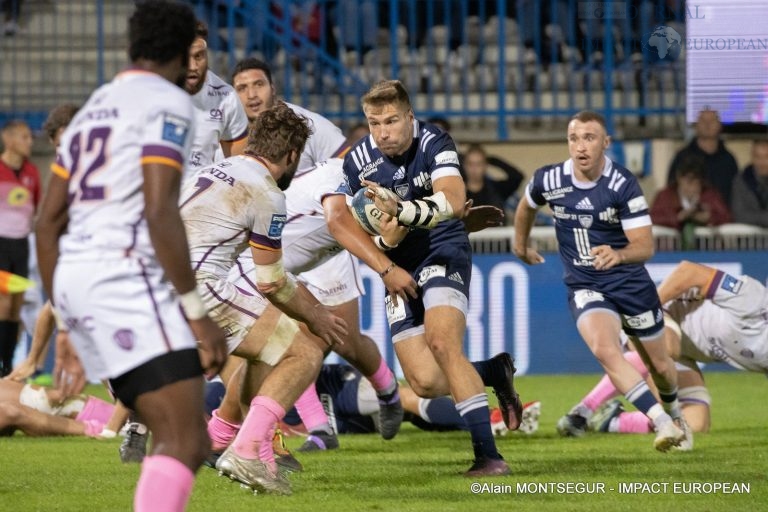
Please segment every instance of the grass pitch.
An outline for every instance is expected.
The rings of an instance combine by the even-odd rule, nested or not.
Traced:
[[[558,418],[596,382],[596,376],[534,376],[515,379],[524,401],[537,399],[542,401],[541,428],[535,435],[510,434],[498,440],[499,447],[512,468],[513,476],[475,481],[460,476],[470,466],[471,452],[468,433],[425,433],[407,424],[393,441],[384,441],[374,435],[341,436],[341,450],[299,455],[306,471],[290,476],[295,494],[289,497],[255,496],[207,468],[200,469],[188,511],[430,511],[579,511],[672,510],[676,511],[768,510],[768,409],[765,398],[768,387],[765,376],[742,373],[713,373],[705,375],[713,398],[712,432],[696,436],[694,452],[661,454],[652,449],[653,436],[592,434],[578,439],[560,439],[553,428]],[[117,452],[119,441],[98,441],[82,438],[29,438],[20,435],[0,440],[0,511],[129,511],[140,466],[120,464]],[[297,448],[302,439],[288,438],[289,448]]]

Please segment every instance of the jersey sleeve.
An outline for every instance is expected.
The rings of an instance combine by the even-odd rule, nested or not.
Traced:
[[[333,158],[326,162],[319,164],[316,172],[320,172],[322,177],[318,184],[312,191],[312,199],[319,204],[322,204],[323,199],[330,195],[347,194],[343,191],[344,181],[345,183],[342,165],[342,160],[338,158]]]
[[[190,98],[177,96],[173,102],[169,101],[163,104],[162,108],[154,111],[147,117],[140,143],[141,147],[141,165],[155,163],[169,166],[182,171],[193,140],[193,109]]]
[[[648,226],[652,225],[648,204],[636,178],[628,173],[620,175],[615,169],[608,186],[614,190],[618,189],[619,199],[618,215],[624,231],[631,229]],[[622,180],[626,181],[622,184]]]
[[[346,139],[341,130],[329,120],[319,115],[310,117],[310,122],[313,132],[308,140],[304,151],[311,157],[313,163],[318,163],[336,157],[340,158],[344,156],[349,149]]]
[[[758,281],[748,276],[737,277],[726,273],[718,269],[704,292],[705,299],[711,299],[714,304],[731,311],[738,317],[762,316],[763,310],[766,306],[766,288]]]
[[[226,110],[229,114],[223,130],[221,134],[221,140],[227,142],[237,141],[246,137],[248,130],[248,120],[244,109],[236,93],[233,90],[226,98],[227,107]]]
[[[267,197],[262,200],[253,201],[254,207],[254,211],[249,240],[249,244],[252,248],[261,250],[274,251],[281,250],[282,246],[282,231],[287,220],[285,198],[284,194],[279,191],[272,191],[267,194]]]
[[[430,170],[430,176],[433,183],[440,178],[448,176],[456,176],[461,177],[458,153],[454,142],[448,134],[443,132],[436,134],[427,131],[423,131],[421,140],[419,142],[422,150],[427,150],[426,145],[432,159]]]
[[[73,132],[67,129],[62,133],[59,145],[56,152],[56,156],[50,167],[51,173],[64,180],[69,180],[71,172],[71,154],[68,150],[72,144],[71,137]]]
[[[546,169],[542,168],[536,171],[535,171],[525,188],[525,197],[528,204],[531,208],[537,209],[547,204],[547,202],[543,194],[545,189],[543,185],[543,179]]]

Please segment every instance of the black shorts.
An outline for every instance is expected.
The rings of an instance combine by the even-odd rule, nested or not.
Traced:
[[[28,277],[29,273],[29,243],[28,238],[17,239],[0,237],[0,270],[4,270],[23,277]]]
[[[127,408],[134,409],[136,399],[142,394],[151,392],[179,381],[202,376],[203,372],[197,349],[186,349],[161,355],[115,378],[109,380],[109,384],[115,395]]]

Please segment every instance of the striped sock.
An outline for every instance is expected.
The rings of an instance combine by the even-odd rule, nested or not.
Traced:
[[[463,418],[470,432],[473,446],[475,459],[502,459],[496,448],[496,447],[490,424],[490,413],[488,407],[487,395],[483,392],[455,404],[455,408]]]

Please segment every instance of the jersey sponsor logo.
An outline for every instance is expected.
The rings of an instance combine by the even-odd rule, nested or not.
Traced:
[[[30,194],[28,189],[24,187],[17,186],[11,188],[8,194],[7,198],[7,202],[9,206],[21,206],[29,203],[30,198]]]
[[[583,199],[578,202],[574,207],[578,210],[594,210],[594,206],[593,205],[588,197],[584,197]]]
[[[222,109],[214,108],[210,110],[209,115],[209,120],[218,121],[222,121],[223,119],[223,113]]]
[[[578,290],[574,292],[574,303],[578,309],[584,309],[584,307],[590,303],[595,302],[602,302],[605,300],[603,294],[592,290],[584,289],[582,290]]]
[[[625,316],[624,320],[627,325],[632,328],[637,329],[647,329],[652,327],[656,325],[657,321],[654,316],[653,311],[646,311],[646,312],[633,316]]]
[[[190,122],[186,119],[166,112],[163,117],[162,138],[164,140],[180,146],[184,145],[189,129]]]
[[[464,282],[461,276],[458,272],[455,272],[448,276],[449,281],[450,280],[459,283],[463,285],[465,283]]]
[[[284,214],[273,214],[270,223],[268,230],[267,236],[271,239],[278,239],[281,237],[283,229],[287,220],[287,216]]]
[[[545,200],[549,201],[555,199],[564,197],[568,193],[572,192],[573,188],[572,186],[566,186],[568,187],[563,187],[548,191],[543,192],[542,195]]]
[[[619,223],[618,215],[618,211],[613,207],[609,207],[604,211],[599,213],[598,217],[601,221],[610,223],[612,224]]]
[[[236,180],[231,176],[230,176],[225,172],[217,168],[219,166],[210,168],[206,172],[206,174],[210,175],[226,183],[230,186],[234,186]]]
[[[110,119],[115,119],[119,117],[119,113],[117,108],[100,108],[102,109],[91,110],[84,113],[82,118],[79,123],[86,121],[98,121]]]
[[[428,189],[432,188],[430,175],[427,172],[423,171],[417,176],[413,178],[413,184],[417,187],[422,187]]]
[[[406,182],[406,184],[396,185],[394,189],[396,193],[401,199],[405,199],[408,193],[409,189],[409,186]]]
[[[728,274],[725,274],[721,282],[720,287],[724,290],[734,294],[738,294],[742,286],[743,282],[737,278]]]
[[[437,165],[446,165],[448,164],[459,165],[459,160],[458,155],[456,151],[444,151],[435,155],[435,161]]]
[[[442,265],[432,265],[423,268],[419,274],[418,285],[422,286],[429,280],[435,277],[446,277],[446,267]]]
[[[553,209],[553,217],[566,220],[574,220],[577,216],[574,214],[567,213],[564,206],[559,205],[555,205]]]
[[[579,216],[578,214],[578,219],[581,226],[587,229],[591,227],[593,222],[593,217],[592,215],[580,214]]]
[[[391,328],[396,322],[403,321],[406,317],[405,301],[401,298],[397,301],[397,305],[394,304],[390,295],[385,296],[385,309],[388,322]]]
[[[648,205],[646,200],[644,196],[638,196],[628,201],[628,206],[630,213],[635,213],[646,210],[648,209]]]
[[[135,335],[132,329],[126,328],[122,328],[114,332],[113,336],[113,340],[119,348],[124,350],[129,351],[133,349],[135,345]]]
[[[378,166],[383,163],[384,160],[382,156],[375,161],[368,164],[363,167],[357,177],[361,180],[374,173],[378,170]]]
[[[211,97],[221,97],[228,96],[230,92],[226,84],[215,86],[210,84],[207,93],[207,95]]]

